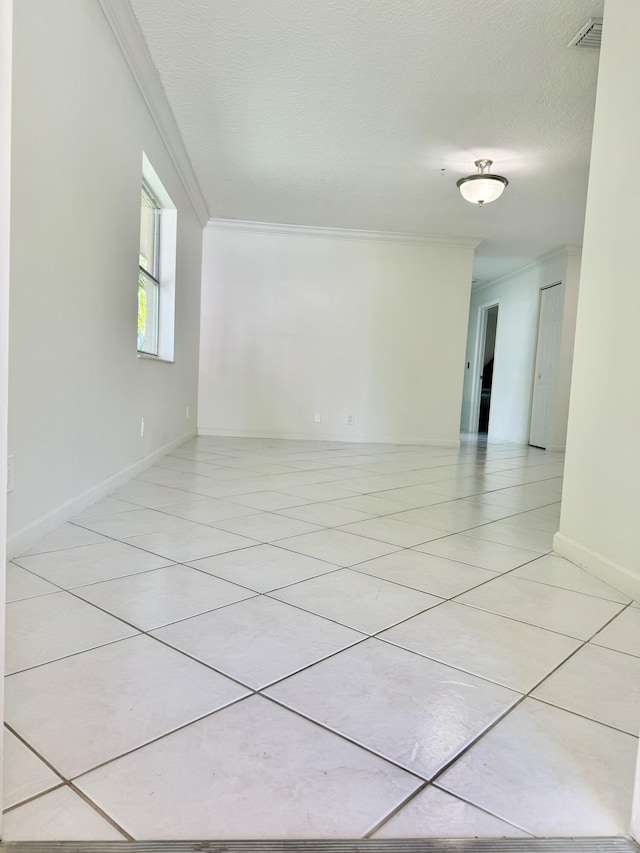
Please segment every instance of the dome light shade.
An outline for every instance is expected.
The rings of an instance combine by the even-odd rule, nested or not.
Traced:
[[[457,185],[464,199],[480,206],[498,199],[509,182],[505,177],[499,175],[491,174],[489,170],[493,161],[488,158],[475,161],[479,173],[459,179]]]

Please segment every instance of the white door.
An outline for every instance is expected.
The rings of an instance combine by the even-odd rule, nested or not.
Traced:
[[[535,370],[529,444],[545,449],[550,442],[556,385],[557,366],[560,350],[563,307],[563,294],[561,285],[556,285],[542,289]]]

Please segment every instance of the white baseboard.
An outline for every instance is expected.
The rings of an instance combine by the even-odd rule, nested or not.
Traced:
[[[547,451],[554,452],[560,452],[564,453],[566,449],[565,445],[551,445],[545,449],[549,450]]]
[[[604,582],[617,589],[636,600],[640,600],[640,573],[633,573],[628,569],[614,562],[559,532],[554,535],[553,546],[555,552],[590,572]]]
[[[263,430],[242,430],[199,426],[197,434],[201,436],[209,436],[251,438],[270,438],[284,440],[334,441],[348,443],[363,443],[399,445],[419,445],[460,449],[460,440],[412,438],[393,436],[366,435],[350,433],[346,434],[338,433],[313,433]]]
[[[174,449],[197,434],[194,429],[125,468],[93,487],[43,515],[16,531],[7,538],[7,560],[25,551],[41,538],[51,532],[61,524],[77,515],[103,498]]]

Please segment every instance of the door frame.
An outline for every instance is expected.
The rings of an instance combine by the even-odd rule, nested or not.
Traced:
[[[496,348],[500,321],[500,298],[495,298],[478,306],[478,314],[475,337],[476,344],[472,366],[472,387],[468,428],[469,433],[478,433],[478,422],[480,413],[481,393],[481,368],[486,340],[487,316],[490,309],[494,307],[498,307],[498,314],[496,326]],[[495,353],[494,355],[494,377],[495,375]]]
[[[559,280],[542,286],[538,289],[538,301],[536,321],[535,346],[532,368],[529,413],[527,436],[527,446],[538,447],[538,445],[531,445],[531,431],[533,412],[533,405],[535,393],[536,371],[537,367],[541,317],[543,292],[557,286],[561,288],[563,311],[564,314],[565,283],[563,278]],[[557,384],[553,391],[557,391]],[[557,370],[556,372],[556,381],[557,379]],[[551,442],[547,441],[547,445]]]

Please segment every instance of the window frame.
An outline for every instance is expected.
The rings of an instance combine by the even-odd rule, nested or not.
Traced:
[[[145,153],[142,152],[142,177],[139,197],[143,205],[145,195],[157,211],[155,218],[154,255],[153,270],[155,274],[141,265],[139,253],[138,286],[138,294],[142,276],[147,286],[152,286],[156,297],[155,328],[155,346],[146,345],[140,350],[138,338],[137,351],[138,358],[174,363],[176,266],[177,244],[177,209]],[[142,218],[141,216],[139,242],[142,243]]]
[[[158,357],[159,345],[161,268],[160,264],[162,235],[161,222],[162,208],[152,189],[143,177],[141,192],[141,206],[145,200],[150,203],[149,206],[154,212],[153,257],[151,265],[153,272],[139,263],[138,295],[140,291],[140,275],[145,280],[147,286],[151,285],[154,295],[155,306],[152,317],[152,331],[149,347],[141,346],[138,336],[138,353],[149,356]],[[148,318],[148,305],[146,312]]]

